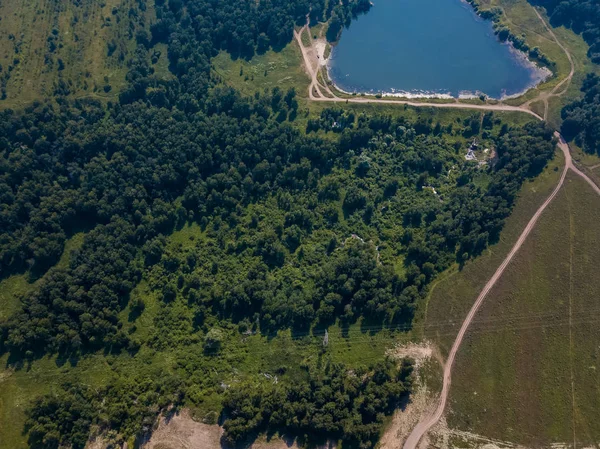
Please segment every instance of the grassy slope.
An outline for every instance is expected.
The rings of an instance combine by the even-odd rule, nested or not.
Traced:
[[[516,36],[523,36],[530,47],[537,47],[552,60],[556,62],[556,69],[557,75],[529,92],[525,96],[512,100],[508,100],[507,103],[517,105],[536,96],[541,91],[549,91],[570,73],[570,64],[564,52],[556,43],[540,21],[532,7],[527,0],[479,0],[483,9],[499,7],[504,11],[503,22]],[[591,62],[587,56],[588,46],[581,36],[561,26],[553,30],[557,38],[569,50],[575,65],[575,73],[573,80],[566,94],[559,98],[550,98],[548,120],[555,128],[560,126],[560,111],[563,106],[579,96],[579,88],[586,73],[600,71],[599,67]],[[548,24],[548,19],[544,11],[540,9],[539,11]]]
[[[600,291],[600,281],[595,272],[600,256],[596,250],[600,237],[596,224],[600,214],[597,196],[578,178],[569,176],[563,190],[542,217],[539,224],[484,304],[458,355],[454,371],[449,426],[495,438],[533,445],[577,441],[578,445],[600,440],[600,426],[594,416],[600,402],[600,379],[597,375],[600,337],[597,328],[597,306],[595,299]],[[454,327],[435,327],[449,320],[459,321],[508,246],[503,243],[492,251],[498,254],[477,261],[463,271],[438,284],[431,297],[426,324],[426,334],[438,330],[438,340],[447,351]],[[532,195],[527,208],[531,212],[541,198]],[[519,208],[511,219],[519,222]]]
[[[144,12],[139,11],[136,0],[106,0],[101,2],[92,0],[81,0],[78,7],[74,2],[54,2],[46,0],[32,0],[26,1],[6,0],[0,3],[0,63],[5,74],[11,65],[14,67],[7,85],[7,99],[0,101],[0,107],[17,107],[53,94],[55,84],[61,79],[69,85],[70,92],[75,96],[93,96],[101,98],[110,98],[116,95],[125,83],[126,61],[135,47],[135,41],[130,39],[128,13],[131,8],[151,19],[153,15],[152,2],[148,2],[148,10]],[[114,39],[119,45],[112,56],[108,56],[107,43]],[[57,48],[50,53],[48,38],[54,35]],[[105,76],[112,89],[109,93],[104,92]],[[59,58],[64,62],[64,69],[59,70],[58,63]],[[125,61],[121,61],[119,56],[122,51],[125,56]],[[20,59],[17,65],[14,58]]]

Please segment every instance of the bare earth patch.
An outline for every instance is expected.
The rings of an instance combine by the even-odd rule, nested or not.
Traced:
[[[150,439],[142,447],[146,449],[171,449],[206,448],[221,448],[220,441],[223,431],[221,427],[216,425],[209,425],[194,421],[191,417],[188,411],[184,410],[179,414],[169,418],[162,417],[157,428],[153,433]]]
[[[436,407],[437,401],[437,397],[435,393],[430,390],[420,375],[421,368],[425,362],[435,356],[433,346],[428,342],[421,343],[410,343],[402,345],[398,345],[388,351],[388,355],[399,360],[403,358],[410,358],[414,360],[414,372],[415,382],[411,393],[409,402],[403,410],[398,410],[394,413],[391,423],[382,436],[380,442],[380,449],[401,449],[405,439],[421,418],[427,413],[432,413]]]
[[[147,442],[140,447],[144,449],[222,449],[221,440],[223,433],[223,428],[217,425],[209,425],[193,420],[188,410],[183,410],[181,413],[170,418],[162,417],[157,428]],[[257,440],[250,446],[246,449],[299,449],[295,442],[288,442],[278,438],[274,438],[269,441],[262,439]]]

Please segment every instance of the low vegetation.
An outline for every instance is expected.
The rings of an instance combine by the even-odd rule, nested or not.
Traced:
[[[154,1],[114,0],[103,2],[84,0],[73,2],[48,2],[34,0],[26,2],[6,1],[0,5],[0,108],[23,106],[31,101],[49,97],[83,97],[114,98],[124,86],[128,60],[132,57],[137,43],[147,38],[150,23],[154,18]]]

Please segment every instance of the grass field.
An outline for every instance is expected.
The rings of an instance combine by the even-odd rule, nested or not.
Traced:
[[[518,105],[533,98],[541,92],[551,90],[569,74],[571,67],[565,52],[560,48],[538,18],[533,8],[527,0],[479,0],[482,9],[500,7],[503,11],[501,22],[509,28],[515,35],[523,37],[530,48],[537,47],[552,60],[556,63],[555,71],[556,76],[549,79],[534,89],[527,92],[524,96],[505,101],[507,104]],[[580,95],[579,88],[586,73],[600,71],[599,67],[593,64],[587,56],[588,46],[581,36],[566,28],[561,27],[552,29],[558,39],[567,49],[571,55],[575,66],[575,73],[572,82],[564,96],[551,98],[549,104],[548,120],[552,126],[558,128],[560,124],[560,111],[564,105]],[[548,18],[542,8],[537,9],[548,24]]]
[[[0,75],[6,98],[0,101],[0,107],[14,107],[26,104],[31,101],[52,95],[56,92],[68,93],[73,96],[94,96],[107,99],[116,95],[125,83],[126,61],[135,46],[135,31],[143,27],[148,29],[153,13],[153,2],[148,2],[147,11],[140,10],[137,0],[107,0],[103,1],[85,0],[78,2],[55,2],[47,0],[33,0],[27,1],[5,0],[0,3],[0,63],[3,69]],[[133,10],[136,16],[130,15]]]
[[[261,55],[256,55],[250,60],[234,59],[226,52],[222,51],[213,59],[212,63],[214,72],[220,76],[225,83],[234,87],[244,94],[251,95],[255,92],[278,87],[285,91],[290,88],[295,88],[300,97],[307,96],[309,83],[309,78],[301,65],[302,57],[298,44],[294,41],[278,52],[268,51]]]
[[[600,216],[600,207],[596,194],[577,177],[569,175],[562,191],[542,217],[538,225],[483,305],[457,356],[453,378],[448,419],[449,426],[494,438],[535,446],[558,442],[575,443],[579,445],[597,443],[600,439],[600,425],[595,418],[600,401],[600,378],[597,373],[600,339],[597,323],[600,286],[596,271],[600,258],[597,247],[600,242],[600,232],[596,224]],[[503,236],[503,242],[492,249],[492,254],[478,260],[461,272],[450,275],[436,286],[430,298],[424,334],[434,336],[446,352],[457,328],[448,323],[459,323],[484,283],[517,235],[513,233],[521,212],[533,210],[551,185],[550,175],[534,195],[525,193]]]

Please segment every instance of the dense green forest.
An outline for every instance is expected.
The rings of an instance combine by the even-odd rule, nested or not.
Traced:
[[[564,107],[561,114],[563,121],[561,132],[569,139],[575,139],[576,143],[587,152],[600,154],[600,124],[598,120],[600,108],[599,77],[590,74],[585,80],[581,88],[583,98]],[[580,34],[589,45],[588,55],[594,63],[600,64],[600,3],[596,0],[551,0],[547,1],[529,0],[532,4],[544,7],[549,15],[551,24],[555,26],[565,26]]]
[[[9,354],[11,366],[20,368],[49,353],[73,362],[95,353],[135,355],[143,349],[158,351],[201,345],[201,350],[187,354],[170,370],[158,368],[115,379],[99,389],[72,382],[30,404],[26,428],[31,448],[83,447],[93,428],[112,435],[118,441],[149,432],[158,414],[200,404],[208,395],[219,394],[227,442],[244,442],[260,432],[286,431],[308,445],[329,437],[345,441],[345,447],[373,448],[385,419],[411,390],[411,364],[384,361],[351,368],[327,359],[306,366],[286,382],[287,367],[279,366],[280,384],[246,381],[225,389],[212,373],[224,363],[220,357],[232,330],[239,335],[273,335],[284,329],[296,336],[322,335],[330,325],[409,329],[416,309],[436,275],[454,263],[462,264],[496,241],[524,180],[538,175],[554,152],[553,132],[542,123],[510,128],[488,112],[443,126],[431,120],[351,113],[342,109],[328,109],[299,127],[299,103],[294,90],[272,89],[247,98],[219,83],[210,70],[210,59],[220,48],[243,58],[290,42],[293,28],[309,14],[316,18],[349,18],[365,9],[365,2],[344,1],[332,8],[316,1],[157,0],[157,19],[149,34],[139,33],[135,57],[129,61],[128,86],[116,102],[105,104],[92,99],[70,100],[62,96],[0,113],[0,276],[21,273],[40,280],[33,291],[22,296],[20,310],[0,323],[0,352]],[[157,296],[161,308],[148,335],[136,332],[136,319],[145,312],[145,299],[131,293],[143,280]],[[484,164],[465,161],[463,142],[476,136],[484,138],[496,154]],[[173,79],[167,81],[154,76],[153,45],[166,42]],[[86,236],[66,267],[56,267],[68,237],[83,231]],[[198,235],[184,246],[171,246],[168,236],[191,224],[198,227]],[[120,316],[129,309],[128,322]]]
[[[577,144],[587,152],[600,154],[600,78],[596,75],[591,74],[586,77],[581,88],[583,94],[583,98],[568,105],[562,110],[562,114],[563,122],[561,131],[567,139],[574,139]]]

